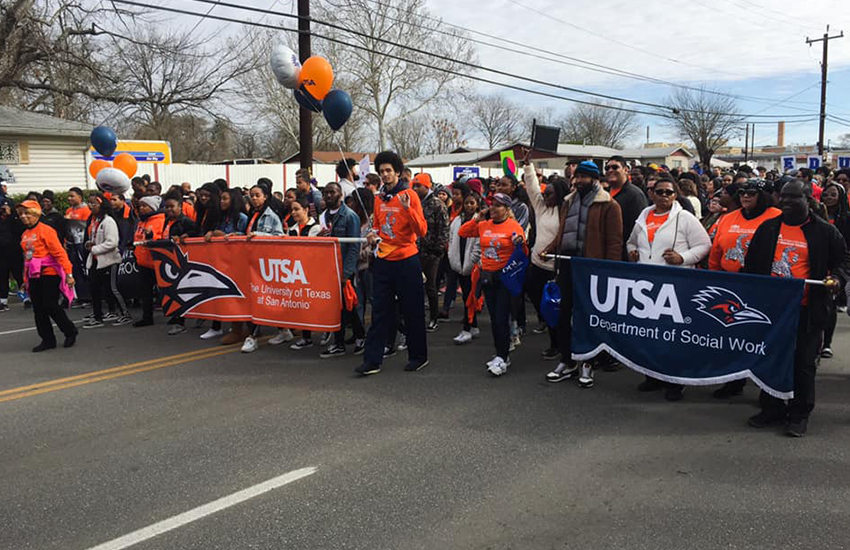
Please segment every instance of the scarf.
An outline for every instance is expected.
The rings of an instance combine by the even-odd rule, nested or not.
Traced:
[[[597,182],[583,197],[578,191],[570,205],[564,225],[561,244],[561,252],[566,252],[572,254],[583,254],[586,236],[588,212],[590,207],[599,191],[600,187]]]

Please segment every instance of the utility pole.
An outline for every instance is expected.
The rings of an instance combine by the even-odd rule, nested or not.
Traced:
[[[745,137],[744,156],[744,160],[745,164],[748,160],[749,144],[749,126],[750,128],[749,122],[746,126],[745,133]]]
[[[824,160],[824,137],[826,114],[826,102],[828,59],[828,42],[833,39],[842,38],[844,35],[843,30],[839,35],[829,36],[829,25],[827,25],[826,31],[821,39],[810,39],[807,37],[806,42],[809,46],[817,42],[823,42],[823,54],[821,68],[821,90],[820,113],[818,148],[818,153],[822,160]]]
[[[312,112],[302,106],[299,111],[299,132],[300,164],[302,168],[311,168],[312,164],[313,149],[312,132]],[[302,65],[311,55],[310,15],[309,4],[309,0],[298,0],[297,4],[298,12],[298,25],[299,37],[298,41],[299,53],[299,57]]]

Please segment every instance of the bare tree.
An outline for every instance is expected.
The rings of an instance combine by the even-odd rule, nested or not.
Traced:
[[[679,136],[692,142],[697,150],[701,165],[709,166],[711,159],[717,148],[726,144],[728,140],[738,134],[743,119],[736,102],[732,97],[709,94],[706,90],[695,91],[679,89],[665,102],[672,113],[669,125],[678,132]]]
[[[456,71],[466,70],[455,61],[470,61],[475,58],[471,45],[458,34],[447,36],[437,34],[435,30],[448,31],[439,21],[431,17],[425,6],[425,0],[399,0],[388,7],[378,9],[368,0],[327,0],[317,8],[317,18],[357,31],[365,36],[342,32],[336,33],[339,38],[362,49],[342,47],[342,64],[334,66],[345,71],[362,88],[363,94],[354,105],[367,113],[375,124],[378,148],[386,148],[389,127],[397,120],[402,121],[432,105],[447,100],[447,92],[457,77],[440,69]],[[445,60],[386,43],[381,39],[435,53],[452,60]],[[326,35],[332,33],[326,27],[317,26],[317,32]],[[316,43],[327,44],[318,38]],[[408,60],[427,65],[419,65]]]
[[[850,147],[850,133],[846,133],[838,137],[838,142],[837,146],[840,147]]]
[[[388,125],[386,130],[387,134],[388,145],[404,159],[410,160],[420,156],[426,152],[427,128],[428,122],[425,116],[421,115],[413,115],[403,121],[398,120]]]
[[[615,105],[607,102],[595,105],[576,104],[559,124],[562,131],[561,140],[567,142],[585,142],[589,144],[600,145],[616,148],[621,148],[625,139],[637,131],[637,117],[635,113],[609,108]]]
[[[457,148],[466,146],[467,142],[461,130],[452,121],[447,118],[435,118],[429,123],[426,144],[426,152],[432,154],[445,154]]]
[[[508,145],[519,140],[522,134],[523,122],[520,109],[502,95],[483,95],[472,98],[469,114],[470,124],[487,144],[488,149],[494,149],[500,146]]]

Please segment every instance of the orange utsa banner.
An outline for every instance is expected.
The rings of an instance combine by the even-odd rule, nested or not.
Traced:
[[[250,321],[261,325],[332,332],[339,330],[342,306],[341,289],[341,258],[339,243],[334,238],[263,237],[257,236],[248,241],[245,237],[217,238],[210,243],[198,238],[186,239],[185,244],[177,244],[170,241],[154,241],[145,245],[150,248],[164,313],[168,315],[224,321]]]

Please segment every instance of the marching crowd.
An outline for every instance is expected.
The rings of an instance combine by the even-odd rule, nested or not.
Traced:
[[[604,354],[591,363],[577,364],[570,355],[572,301],[569,256],[819,280],[826,285],[806,287],[796,339],[794,398],[787,403],[761,392],[761,411],[748,421],[755,428],[783,422],[788,435],[803,436],[814,404],[814,376],[820,358],[831,358],[837,312],[847,308],[842,289],[850,276],[850,202],[850,170],[802,169],[784,174],[744,165],[731,173],[696,165],[690,171],[658,165],[634,166],[614,155],[605,162],[569,161],[563,173],[544,177],[525,156],[520,174],[494,178],[464,178],[443,187],[425,173],[413,174],[396,154],[386,150],[374,158],[375,173],[360,179],[355,159],[345,159],[336,166],[338,179],[319,188],[307,169],[298,170],[295,187],[278,194],[264,177],[249,188],[232,188],[222,179],[193,188],[188,182],[165,189],[147,176],[132,178],[132,193],[125,195],[69,189],[65,214],[56,210],[53,192],[30,193],[18,204],[0,193],[0,311],[8,310],[9,277],[17,282],[21,299],[34,313],[40,341],[34,353],[57,347],[51,319],[64,335],[64,347],[73,346],[79,333],[62,306],[89,301],[92,309],[81,328],[91,331],[107,325],[153,326],[157,284],[150,252],[140,241],[254,235],[361,238],[342,242],[343,285],[355,290],[359,303],[352,311],[341,310],[342,330],[321,336],[279,328],[268,344],[288,344],[295,351],[322,345],[320,358],[343,356],[350,345],[363,362],[355,371],[364,376],[378,374],[384,360],[406,349],[408,358],[405,370],[418,371],[429,364],[426,333],[438,331],[453,309],[462,309],[463,326],[453,340],[460,346],[480,337],[479,314],[486,303],[495,355],[485,364],[490,376],[503,376],[511,366],[510,355],[528,331],[548,336],[540,357],[557,363],[545,377],[552,384],[574,378],[581,387],[593,387],[593,369],[617,370],[617,360]],[[242,343],[242,352],[256,351],[261,327],[248,323],[232,323],[227,332],[220,322],[215,322],[199,337],[228,344]],[[118,284],[118,265],[132,252],[143,283],[138,296],[123,296]],[[510,291],[503,272],[517,248],[531,257],[521,294]],[[558,323],[547,324],[541,311],[545,286],[555,280],[562,291]],[[662,390],[669,401],[682,399],[683,387],[647,377],[637,388],[641,391]],[[723,400],[742,393],[745,379],[720,387],[713,395]],[[184,318],[169,317],[168,335],[186,333]],[[537,316],[529,327],[525,302],[530,301]],[[142,306],[139,318],[131,317],[133,301]]]

